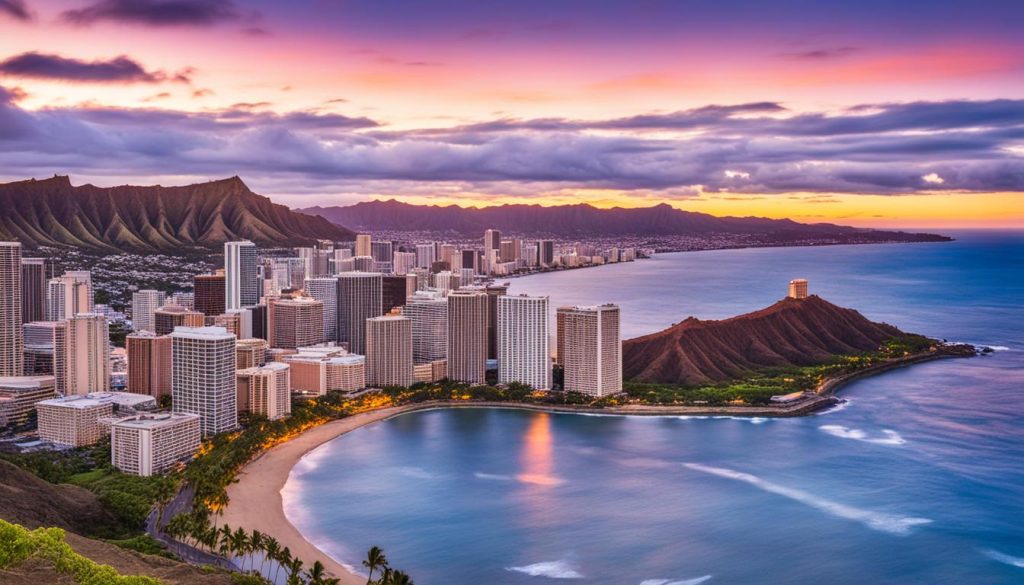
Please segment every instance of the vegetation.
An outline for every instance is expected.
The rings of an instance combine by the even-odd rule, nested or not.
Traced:
[[[0,568],[9,569],[33,557],[50,562],[58,573],[70,575],[75,583],[93,585],[160,585],[159,580],[143,576],[122,576],[112,567],[97,563],[75,552],[64,540],[64,531],[58,528],[41,528],[31,531],[19,525],[0,520]]]
[[[626,403],[638,403],[658,405],[768,405],[772,396],[807,390],[813,390],[828,378],[847,374],[884,363],[890,360],[923,352],[934,346],[935,341],[919,335],[908,335],[888,340],[878,351],[846,356],[835,356],[827,362],[812,366],[765,369],[753,372],[745,379],[726,382],[719,384],[693,387],[628,381],[624,383],[625,397],[613,397],[603,401],[603,405],[609,406]]]

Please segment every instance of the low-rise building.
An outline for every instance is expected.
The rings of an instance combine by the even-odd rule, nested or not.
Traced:
[[[180,413],[165,413],[163,414],[141,414],[120,419],[111,425],[111,454],[112,464],[122,472],[143,476],[148,476],[168,470],[177,462],[190,457],[198,450],[201,440],[200,417],[194,414]]]
[[[0,377],[0,426],[24,424],[28,421],[37,404],[41,401],[51,399],[57,396],[55,389],[55,376],[32,376]]]
[[[341,347],[320,347],[300,348],[298,353],[284,357],[283,361],[291,366],[291,386],[293,391],[309,392],[319,395],[332,391],[354,392],[366,387],[366,372],[365,357],[361,355],[349,354]]]
[[[114,404],[109,401],[104,401],[86,396],[71,395],[66,397],[40,401],[36,405],[38,416],[38,432],[41,439],[64,447],[80,447],[95,444],[107,433],[106,427],[100,423],[100,417],[110,417],[114,411]]]

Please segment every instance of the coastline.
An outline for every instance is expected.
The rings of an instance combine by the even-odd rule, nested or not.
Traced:
[[[310,564],[317,560],[322,562],[330,575],[340,579],[341,585],[362,585],[366,578],[350,570],[309,541],[286,517],[281,493],[293,468],[304,455],[323,444],[361,427],[412,412],[444,408],[502,408],[568,414],[664,416],[719,416],[780,417],[803,416],[827,407],[836,403],[835,393],[848,383],[864,377],[915,364],[950,357],[963,357],[967,355],[942,350],[909,356],[825,380],[815,390],[815,396],[791,406],[746,407],[742,406],[656,406],[636,405],[604,408],[481,401],[432,401],[385,408],[332,421],[311,429],[289,441],[265,451],[242,468],[235,482],[228,487],[229,502],[218,522],[237,528],[254,529],[275,536],[282,545],[290,548],[292,554]]]

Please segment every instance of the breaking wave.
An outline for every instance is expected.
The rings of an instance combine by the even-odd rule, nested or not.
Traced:
[[[694,463],[683,463],[687,468],[709,474],[750,484],[764,491],[780,495],[837,517],[859,522],[872,529],[900,536],[909,535],[915,526],[931,523],[931,519],[897,515],[862,509],[825,499],[805,491],[776,484],[754,475],[729,469],[712,467]]]
[[[713,575],[706,575],[701,577],[682,580],[660,579],[650,579],[642,581],[639,585],[698,585],[711,579]]]
[[[898,432],[888,429],[883,429],[881,432],[883,436],[869,436],[867,432],[859,429],[855,429],[839,425],[823,425],[818,428],[823,431],[831,435],[841,438],[851,439],[868,443],[883,445],[902,445],[907,443]]]
[[[585,577],[570,560],[566,559],[553,561],[541,562],[523,566],[513,567],[507,567],[506,571],[516,572],[538,577],[544,577],[554,579],[579,579]]]

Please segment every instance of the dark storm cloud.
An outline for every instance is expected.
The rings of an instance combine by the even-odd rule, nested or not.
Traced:
[[[193,25],[206,26],[222,22],[242,19],[243,15],[231,0],[98,0],[78,9],[67,10],[61,15],[64,20],[75,24],[86,25],[101,21],[112,21],[153,26],[166,26]]]
[[[190,69],[171,75],[157,71],[147,71],[141,64],[126,56],[121,56],[108,60],[86,61],[57,55],[29,52],[8,58],[0,63],[0,74],[19,77],[58,80],[73,82],[158,82],[170,80],[189,83]]]
[[[611,188],[620,190],[755,193],[820,192],[907,194],[929,190],[1024,191],[1024,101],[950,102],[869,105],[833,115],[815,114],[788,115],[783,106],[770,102],[732,106],[711,106],[669,114],[655,114],[599,121],[558,120],[498,121],[439,131],[380,131],[377,121],[314,110],[271,112],[261,104],[241,103],[227,109],[195,113],[163,109],[78,108],[20,109],[11,90],[0,93],[0,166],[41,173],[86,171],[95,176],[112,164],[111,172],[145,175],[165,173],[211,176],[237,173],[292,183],[291,192],[325,189],[341,184],[395,193],[428,189],[443,182],[468,186],[477,194],[523,192],[545,188]],[[686,128],[680,138],[637,130]]]
[[[18,20],[24,21],[28,21],[32,19],[32,15],[29,11],[28,8],[23,0],[0,0],[0,14],[5,14]]]

